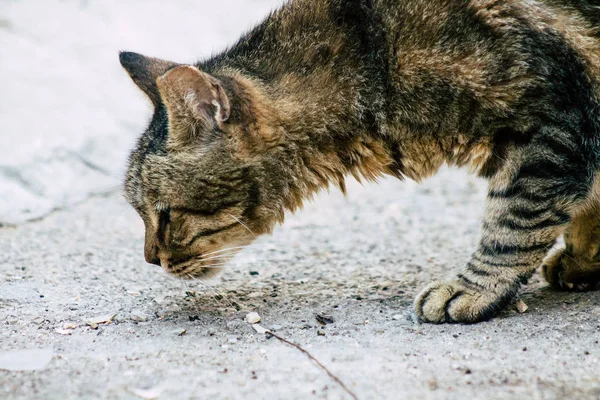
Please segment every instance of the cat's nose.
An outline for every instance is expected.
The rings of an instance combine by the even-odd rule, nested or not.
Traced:
[[[158,247],[154,246],[147,246],[145,249],[144,254],[146,262],[160,266],[161,266],[161,261],[159,257],[158,256]]]

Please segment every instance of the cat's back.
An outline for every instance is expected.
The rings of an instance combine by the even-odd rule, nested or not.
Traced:
[[[465,63],[472,67],[474,60],[479,60],[479,67],[491,67],[499,62],[497,58],[504,60],[509,56],[520,58],[536,55],[551,56],[561,40],[576,51],[589,62],[597,63],[600,56],[600,3],[594,4],[587,0],[376,0],[379,9],[384,16],[383,21],[397,59],[418,64],[425,63],[447,65],[450,60],[454,65]]]
[[[566,66],[573,67],[571,60],[580,62],[585,73],[600,93],[600,8],[584,0],[376,0],[390,43],[388,56],[391,74],[395,87],[401,123],[415,125],[424,121],[425,129],[430,129],[440,113],[446,115],[446,126],[436,128],[442,130],[455,128],[469,117],[474,105],[500,117],[521,104],[530,103],[531,99],[525,98],[535,93],[547,93],[550,98],[560,92],[564,83],[557,82]],[[412,121],[409,106],[403,114],[403,103],[421,110],[420,121]]]

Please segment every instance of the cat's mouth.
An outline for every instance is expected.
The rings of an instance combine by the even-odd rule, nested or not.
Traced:
[[[218,274],[234,256],[234,254],[229,254],[218,257],[193,256],[181,261],[175,263],[171,262],[167,259],[161,259],[161,265],[164,270],[170,274],[181,278],[188,279],[210,278]]]

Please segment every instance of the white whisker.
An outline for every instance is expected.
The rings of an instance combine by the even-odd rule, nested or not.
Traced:
[[[217,259],[222,259],[227,260],[232,258],[235,256],[232,254],[226,254],[224,255],[218,255],[206,258],[199,258],[199,260],[204,261],[212,260]]]
[[[242,249],[243,249],[247,246],[236,246],[238,247],[233,247],[222,249],[204,254],[204,256],[207,256],[215,254],[224,252],[237,250]]]
[[[182,282],[186,289],[186,292],[191,293],[192,291],[186,280],[181,277],[180,275],[180,281]],[[198,305],[195,301],[192,301],[193,307],[194,305],[195,311],[196,313],[200,313],[200,309]]]
[[[221,299],[225,301],[227,303],[229,303],[225,305],[229,307],[233,307],[232,303],[226,298],[224,294],[221,293],[215,288],[211,285],[199,278],[195,277],[191,275],[188,275],[189,278],[203,286],[203,287],[208,289],[208,290],[213,293],[209,293],[217,303],[217,304],[221,305],[221,304],[215,295],[215,294],[221,297]]]
[[[221,268],[227,266],[227,263],[220,263],[218,264],[214,264],[204,265],[200,268],[207,268],[205,269],[216,268],[214,269]]]
[[[228,215],[232,217],[233,219],[239,223],[254,236],[254,238],[258,237],[252,232],[247,225],[243,223],[240,219],[236,217],[231,214],[228,213]]]
[[[210,286],[200,280],[201,279],[195,278],[194,280],[201,284],[203,287],[208,289],[209,291],[209,295],[213,298],[217,305],[221,306],[222,304],[218,298],[215,296],[220,294]],[[223,300],[224,298],[224,296],[220,295]]]

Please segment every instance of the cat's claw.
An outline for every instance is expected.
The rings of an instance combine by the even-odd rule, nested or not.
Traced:
[[[492,292],[477,291],[464,285],[458,281],[452,281],[443,283],[435,282],[422,291],[415,301],[415,311],[419,319],[424,322],[435,323],[473,323],[483,321],[492,317],[513,296],[508,293],[502,297]]]

